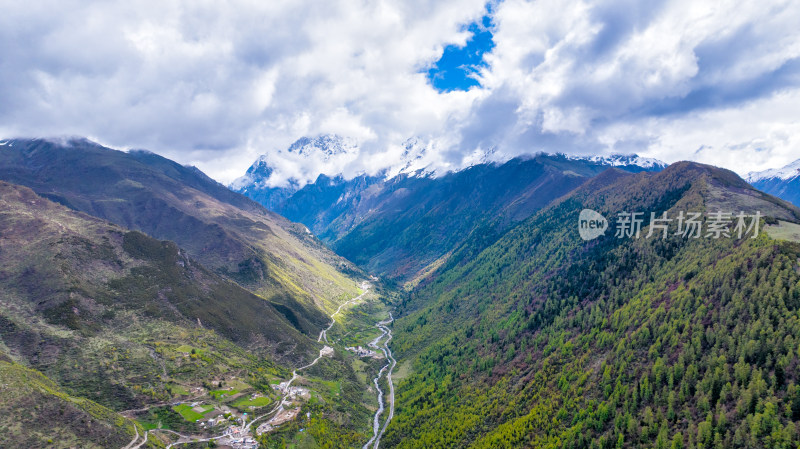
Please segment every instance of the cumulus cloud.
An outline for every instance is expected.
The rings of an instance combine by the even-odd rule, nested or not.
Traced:
[[[746,172],[738,163],[746,152],[735,151],[744,141],[759,142],[759,150],[746,157],[757,165],[781,164],[791,160],[792,145],[768,130],[796,128],[798,107],[785,99],[798,96],[800,84],[800,34],[792,24],[800,20],[800,6],[795,2],[702,2],[680,1],[646,3],[631,1],[601,2],[539,0],[535,2],[509,0],[500,4],[496,13],[495,50],[486,57],[490,64],[483,72],[484,86],[492,92],[484,101],[501,104],[506,117],[513,108],[513,123],[497,135],[496,128],[479,125],[491,120],[494,107],[476,108],[477,115],[461,126],[474,132],[483,128],[490,141],[499,142],[500,149],[513,154],[538,150],[583,153],[634,151],[672,161],[682,159],[703,160]],[[793,141],[795,154],[800,150]]]
[[[393,166],[408,137],[416,137],[429,148],[425,158],[444,170],[475,161],[489,149],[497,159],[541,150],[585,154],[631,151],[668,160],[697,159],[744,171],[787,163],[797,157],[800,80],[800,4],[790,0],[718,2],[660,1],[507,0],[489,5],[493,44],[474,74],[481,85],[462,91],[440,92],[429,84],[428,73],[449,45],[464,46],[472,36],[468,27],[488,13],[485,0],[378,2],[342,0],[328,1],[217,2],[192,0],[168,2],[145,0],[96,2],[65,0],[7,3],[0,18],[0,134],[4,136],[84,135],[114,147],[145,148],[198,167],[225,183],[235,178],[261,153],[277,156],[297,138],[333,132],[359,141],[359,154],[341,170],[351,174]]]

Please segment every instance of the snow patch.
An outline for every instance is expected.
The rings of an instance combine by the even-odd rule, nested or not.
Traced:
[[[402,145],[402,152],[399,158],[399,162],[388,168],[385,172],[386,179],[391,179],[399,175],[404,174],[410,177],[426,177],[435,176],[436,171],[429,168],[435,163],[431,158],[437,154],[432,144],[426,144],[416,138],[409,138]]]

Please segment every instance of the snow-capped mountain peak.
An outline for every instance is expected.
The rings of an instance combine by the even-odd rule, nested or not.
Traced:
[[[290,186],[297,188],[315,180],[320,173],[334,173],[343,169],[358,157],[359,148],[356,140],[336,135],[321,135],[314,137],[301,137],[284,150],[279,150],[273,153],[259,156],[256,160],[248,169],[245,175],[232,182],[229,187],[236,191],[243,192],[252,187],[256,188]]]
[[[749,172],[746,179],[749,183],[770,179],[789,180],[800,176],[800,159],[799,159],[779,169],[770,169],[758,172]]]
[[[258,199],[263,204],[273,205],[309,184],[317,182],[320,176],[345,179],[365,172],[365,161],[358,158],[363,157],[386,164],[375,172],[380,178],[391,179],[401,175],[408,177],[437,177],[446,173],[460,171],[476,165],[503,163],[515,157],[526,157],[505,155],[495,147],[484,149],[479,148],[459,161],[447,160],[445,152],[436,150],[440,142],[416,137],[409,138],[398,145],[386,148],[383,153],[361,154],[359,143],[354,139],[331,134],[299,138],[287,148],[273,151],[258,157],[243,176],[235,180],[228,188]],[[578,156],[557,154],[558,157],[605,166],[618,167],[628,170],[658,171],[666,167],[665,163],[656,159],[643,157],[633,154],[626,155]]]
[[[343,137],[334,134],[332,135],[322,135],[312,138],[306,137],[302,137],[296,141],[286,150],[287,152],[308,157],[315,157],[322,156],[323,159],[327,160],[334,156],[358,151],[358,145],[356,140],[351,138]]]
[[[266,154],[258,157],[254,163],[247,170],[246,174],[234,180],[228,187],[234,191],[243,192],[250,186],[257,185],[263,185],[270,177],[273,170],[270,166],[268,157]]]
[[[567,158],[573,160],[587,160],[598,164],[616,167],[631,167],[636,166],[648,170],[659,170],[667,167],[667,163],[654,158],[643,157],[636,154],[614,154],[610,155],[582,156],[573,156],[567,155]]]
[[[405,174],[409,176],[428,176],[433,173],[429,168],[432,161],[429,160],[430,153],[426,144],[419,139],[414,137],[406,140],[402,145],[402,152],[399,159],[399,162],[386,169],[385,174],[387,178],[392,178],[401,174]]]

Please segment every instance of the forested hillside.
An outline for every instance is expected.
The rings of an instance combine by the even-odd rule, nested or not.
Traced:
[[[647,447],[666,448],[796,448],[800,440],[800,380],[797,369],[800,356],[800,243],[772,239],[763,227],[779,220],[798,221],[798,209],[754,190],[731,172],[691,163],[679,163],[658,174],[629,175],[611,171],[597,177],[566,198],[519,225],[486,250],[470,252],[469,243],[410,297],[401,308],[405,316],[395,323],[394,349],[400,357],[411,361],[410,374],[397,388],[397,414],[382,443],[387,447],[514,448],[518,447],[613,448]],[[718,210],[765,214],[758,237],[690,238],[675,234],[677,223],[671,223],[670,236],[646,238],[650,211],[677,216],[679,211],[714,212]],[[587,242],[577,237],[578,214],[585,207],[611,218],[624,211],[646,211],[642,238],[615,238],[613,226],[603,237]]]

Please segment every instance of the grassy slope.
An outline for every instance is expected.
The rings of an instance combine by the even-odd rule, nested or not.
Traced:
[[[800,352],[800,301],[799,246],[788,242],[776,242],[764,234],[754,240],[714,239],[620,240],[609,236],[589,243],[579,240],[576,226],[579,210],[588,206],[610,217],[623,210],[670,211],[674,217],[678,210],[762,210],[795,222],[800,216],[797,209],[753,191],[730,172],[684,162],[656,175],[625,176],[610,171],[522,224],[484,251],[463,248],[432,278],[425,281],[404,306],[406,315],[395,324],[396,355],[414,361],[413,372],[398,386],[398,412],[383,442],[388,447],[797,447],[800,404],[797,369]]]
[[[79,447],[88,449],[97,448],[124,447],[136,436],[133,422],[94,402],[68,395],[50,380],[38,372],[14,363],[0,352],[0,394],[3,399],[0,403],[0,447],[51,448],[64,448]],[[139,426],[139,433],[144,430]]]
[[[125,153],[108,149],[85,140],[56,143],[44,140],[13,140],[0,151],[0,179],[28,186],[37,192],[72,208],[113,222],[130,229],[139,230],[157,238],[174,241],[191,256],[210,269],[226,275],[252,291],[270,300],[284,304],[286,313],[306,334],[313,335],[326,322],[325,311],[333,311],[341,299],[355,294],[358,288],[349,275],[356,268],[329,251],[299,225],[294,224],[214,182],[198,171],[146,152]]]
[[[269,360],[276,359],[291,365],[312,359],[318,350],[315,342],[299,332],[271,303],[210,272],[186,256],[172,243],[160,242],[135,231],[127,231],[43,199],[27,188],[0,182],[0,256],[0,337],[12,355],[41,371],[74,394],[93,399],[115,409],[127,409],[171,398],[173,389],[180,392],[180,386],[197,387],[212,379],[222,379],[237,374],[254,386],[262,385],[268,392],[271,376],[287,372]]]

